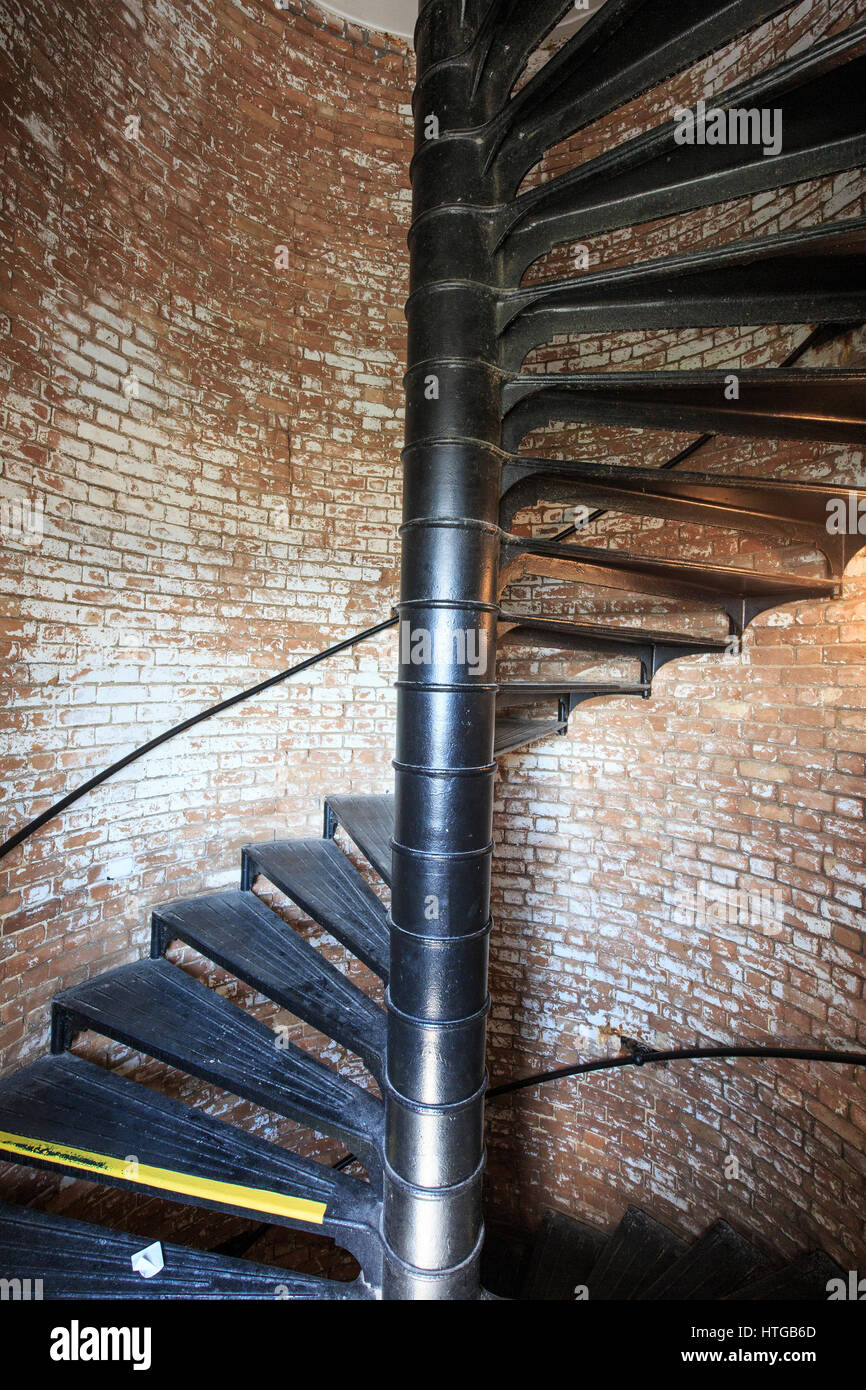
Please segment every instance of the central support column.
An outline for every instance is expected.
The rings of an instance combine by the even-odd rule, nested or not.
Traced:
[[[409,330],[399,664],[386,1109],[386,1164],[384,1198],[385,1299],[471,1299],[479,1296],[487,990],[494,774],[495,670],[498,599],[501,397],[490,233],[479,196],[477,151],[471,139],[438,139],[436,125],[470,128],[471,71],[466,55],[482,5],[423,5],[418,34],[419,82],[415,100],[417,150],[413,165],[414,222],[410,236],[412,292],[407,307]]]

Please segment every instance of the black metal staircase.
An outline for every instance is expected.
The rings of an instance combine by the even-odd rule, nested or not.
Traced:
[[[760,612],[781,603],[834,596],[857,541],[828,534],[825,511],[835,489],[768,479],[525,456],[518,452],[526,433],[562,421],[851,444],[866,441],[866,372],[801,368],[738,370],[739,396],[726,399],[724,371],[521,375],[525,354],[557,333],[645,328],[858,323],[866,319],[866,218],[521,288],[524,270],[543,253],[574,239],[855,167],[866,155],[866,24],[858,24],[714,99],[719,106],[769,106],[784,111],[784,148],[768,156],[751,146],[681,147],[670,122],[521,193],[521,179],[551,147],[789,6],[779,0],[610,0],[515,93],[528,60],[572,6],[559,0],[426,0],[419,17],[412,248],[395,796],[327,796],[323,838],[247,845],[238,888],[156,908],[152,956],[69,989],[54,1000],[52,1054],[0,1081],[0,1158],[329,1236],[356,1256],[363,1274],[350,1285],[167,1245],[165,1272],[151,1282],[132,1275],[128,1258],[148,1240],[21,1209],[0,1208],[3,1273],[46,1278],[48,1297],[267,1297],[278,1283],[292,1299],[476,1299],[480,1290],[487,975],[495,759],[563,731],[586,699],[649,699],[656,672],[674,658],[722,654]],[[748,569],[511,534],[516,511],[547,500],[806,540],[825,556],[826,574]],[[772,1276],[722,1222],[693,1249],[634,1212],[610,1243],[595,1239],[587,1269],[603,1297],[726,1297],[750,1283],[772,1297]],[[70,1053],[69,1046],[88,1029],[342,1142],[365,1163],[367,1182],[311,1161]],[[171,942],[183,943],[358,1056],[382,1095],[345,1079],[164,958]],[[502,589],[523,573],[610,590],[669,602],[670,623],[642,627],[501,608]],[[255,892],[258,879],[277,888],[388,986],[384,1009],[326,960]],[[579,678],[496,680],[497,644],[508,640],[584,656],[593,666]],[[712,636],[677,630],[683,601],[706,605],[719,619]],[[390,911],[337,843],[339,827],[391,892]],[[578,1259],[554,1254],[546,1228],[545,1278],[577,1282]],[[599,671],[608,658],[636,663],[631,678]],[[413,632],[430,640],[425,660],[412,657]],[[798,1265],[801,1289],[824,1264]]]

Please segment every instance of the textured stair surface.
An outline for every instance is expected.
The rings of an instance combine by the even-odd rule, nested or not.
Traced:
[[[131,1257],[154,1243],[150,1238],[0,1203],[0,1268],[5,1279],[15,1280],[41,1281],[42,1297],[47,1300],[74,1299],[258,1299],[347,1301],[371,1298],[373,1292],[361,1282],[343,1283],[162,1242],[164,1269],[149,1279],[132,1270]]]
[[[391,883],[391,840],[393,835],[394,813],[394,796],[389,794],[366,796],[329,796],[326,800],[326,805],[347,834],[387,885]]]
[[[772,1271],[748,1282],[726,1296],[730,1300],[765,1301],[826,1301],[828,1297],[828,1284],[830,1280],[842,1277],[847,1282],[847,1275],[837,1263],[821,1249],[802,1253],[780,1269]]]
[[[638,1208],[629,1206],[588,1279],[590,1300],[617,1300],[638,1299],[685,1251],[685,1242]]]
[[[725,1221],[718,1221],[699,1238],[640,1295],[643,1299],[655,1301],[721,1299],[741,1285],[768,1271],[768,1263],[752,1244],[739,1235]]]
[[[496,755],[504,754],[518,748],[559,734],[567,728],[567,722],[556,720],[522,720],[496,717],[494,751]]]
[[[548,1211],[544,1215],[533,1249],[522,1298],[532,1301],[574,1301],[576,1285],[588,1285],[591,1273],[601,1255],[607,1239],[598,1229],[559,1212]]]
[[[828,543],[826,527],[829,503],[841,495],[838,487],[728,474],[712,474],[662,467],[631,466],[583,460],[550,460],[513,456],[505,467],[506,483],[502,524],[509,522],[517,507],[526,505],[527,497],[542,501],[545,488],[554,483],[561,491],[592,506],[642,516],[656,516],[737,529],[782,531],[785,535],[805,534],[817,544]],[[866,495],[863,490],[853,489],[857,503]]]
[[[325,928],[387,983],[389,958],[389,935],[386,909],[347,857],[331,839],[300,839],[246,846],[243,852],[250,865],[277,887],[315,921]]]
[[[14,1159],[113,1184],[163,1191],[174,1199],[242,1215],[265,1214],[277,1223],[310,1227],[372,1224],[378,1204],[371,1186],[306,1159],[142,1085],[67,1053],[41,1059],[0,1081],[0,1153]]]
[[[156,909],[153,916],[157,954],[173,939],[181,940],[289,1011],[360,1056],[377,1078],[382,1074],[385,1042],[385,1012],[339,972],[252,893],[237,891],[188,900]]]
[[[145,960],[114,970],[56,996],[54,1003],[62,1046],[71,1027],[92,1029],[268,1109],[328,1134],[337,1136],[378,1170],[383,1110],[380,1102],[297,1047],[278,1043],[280,1035],[165,960]]]

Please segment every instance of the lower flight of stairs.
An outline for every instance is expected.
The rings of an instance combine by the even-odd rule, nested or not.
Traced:
[[[388,981],[389,933],[386,907],[334,838],[339,826],[385,882],[388,878],[395,801],[389,796],[336,796],[326,799],[324,838],[247,845],[242,854],[241,888],[160,906],[152,916],[152,956],[101,974],[59,994],[53,1002],[51,1053],[0,1080],[0,1158],[269,1225],[327,1236],[356,1258],[362,1273],[352,1282],[324,1279],[239,1259],[230,1253],[163,1244],[164,1269],[149,1280],[133,1270],[132,1259],[151,1239],[24,1208],[0,1204],[0,1274],[5,1280],[40,1281],[43,1298],[268,1298],[335,1301],[376,1298],[382,1277],[381,1212],[384,1111],[377,1093],[339,1074],[164,957],[171,943],[181,942],[359,1057],[374,1082],[382,1082],[385,1056],[385,1011],[252,890],[259,877],[281,892],[384,981]],[[722,1221],[689,1245],[638,1209],[630,1207],[613,1236],[559,1213],[548,1213],[532,1248],[522,1236],[489,1234],[482,1278],[491,1296],[535,1300],[647,1300],[820,1298],[839,1268],[818,1250],[777,1266]],[[92,1032],[336,1140],[364,1163],[367,1180],[303,1157],[70,1051],[81,1033]]]
[[[557,1211],[547,1211],[534,1238],[511,1232],[489,1231],[481,1274],[486,1288],[497,1297],[533,1301],[826,1301],[828,1281],[843,1275],[841,1268],[822,1249],[808,1250],[787,1261],[768,1257],[721,1219],[689,1243],[640,1209],[630,1205],[613,1233],[606,1234],[596,1227]]]

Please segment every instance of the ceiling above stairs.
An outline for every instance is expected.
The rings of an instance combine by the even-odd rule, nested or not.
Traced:
[[[408,38],[412,37],[418,13],[418,0],[349,0],[344,4],[322,3],[323,10],[381,32],[396,34]],[[585,21],[593,10],[598,8],[602,0],[589,0],[586,8],[577,9],[563,21],[560,27],[563,33],[572,31]]]

